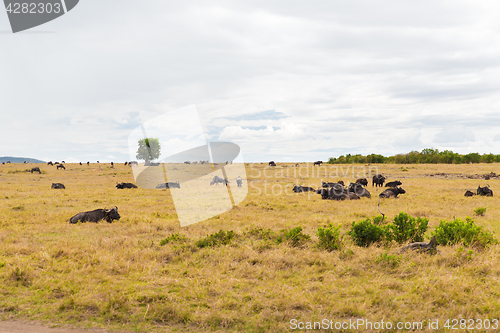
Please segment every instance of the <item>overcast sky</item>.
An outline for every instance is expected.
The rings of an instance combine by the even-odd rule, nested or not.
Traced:
[[[230,141],[240,145],[245,161],[314,161],[349,153],[392,155],[430,147],[458,152],[500,153],[500,1],[338,1],[254,0],[250,1],[82,0],[73,10],[56,20],[21,33],[12,34],[6,12],[0,11],[0,156],[32,157],[44,160],[87,161],[130,161],[128,136],[142,124],[167,112],[194,105],[198,111],[206,137],[210,140]]]

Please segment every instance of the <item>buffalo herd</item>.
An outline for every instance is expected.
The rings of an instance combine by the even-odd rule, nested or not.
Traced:
[[[466,191],[464,195],[466,197],[471,197],[475,195],[484,196],[493,196],[493,191],[491,190],[489,185],[483,187],[479,186],[478,187],[475,193],[469,190]]]

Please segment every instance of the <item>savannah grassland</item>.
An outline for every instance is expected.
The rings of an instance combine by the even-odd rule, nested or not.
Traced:
[[[324,200],[317,194],[294,194],[290,188],[297,183],[317,188],[322,180],[351,182],[358,178],[358,173],[378,171],[392,180],[400,179],[406,192],[398,199],[383,199],[379,208],[390,220],[400,212],[429,219],[428,237],[440,221],[472,216],[476,223],[498,236],[500,232],[500,180],[465,179],[455,176],[449,178],[427,176],[436,173],[474,175],[500,171],[500,164],[426,165],[330,165],[313,168],[312,164],[301,164],[299,168],[292,168],[291,164],[270,168],[264,164],[248,164],[249,194],[241,204],[232,210],[203,222],[180,228],[169,190],[115,189],[116,182],[134,182],[129,166],[87,165],[66,164],[66,171],[40,164],[43,174],[21,172],[27,165],[0,165],[0,318],[5,319],[30,319],[55,324],[144,332],[189,331],[228,331],[267,332],[290,331],[290,320],[309,321],[363,319],[386,322],[440,320],[441,326],[448,319],[491,319],[500,317],[500,244],[482,250],[457,246],[438,246],[440,253],[434,256],[412,252],[399,254],[400,245],[356,247],[347,233],[352,222],[379,215],[375,188],[368,186],[373,198],[340,202]],[[105,222],[70,225],[67,220],[78,212],[117,205],[122,218],[111,224]],[[318,248],[317,228],[329,224],[340,225],[344,240],[341,249],[330,252]],[[278,244],[267,229],[276,232],[299,226],[312,238],[296,248],[285,242]],[[199,248],[196,241],[220,230],[233,231],[236,235],[229,245]],[[465,189],[474,190],[480,185],[490,184],[495,196],[464,198]],[[51,182],[65,183],[66,190],[50,189]],[[487,207],[485,216],[474,216],[474,208]],[[180,236],[162,246],[161,241],[177,232]]]

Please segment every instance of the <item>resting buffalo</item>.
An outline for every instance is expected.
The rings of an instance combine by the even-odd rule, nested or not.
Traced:
[[[98,209],[91,211],[83,212],[79,213],[74,216],[70,218],[70,223],[75,224],[79,222],[94,222],[96,223],[104,218],[109,224],[114,220],[119,220],[121,216],[118,214],[118,209],[115,205],[115,208],[109,209]]]
[[[371,198],[371,195],[369,191],[365,188],[363,186],[361,183],[350,183],[350,184],[347,190],[349,194],[350,193],[354,193],[360,197],[364,197]]]
[[[40,171],[39,167],[35,167],[30,170],[31,173],[35,172],[39,172],[40,175],[41,173],[41,169]]]
[[[57,169],[60,169],[61,168],[65,170],[65,166],[62,164],[58,164],[57,167]]]
[[[65,186],[61,183],[52,183],[51,188],[54,189],[65,189]]]
[[[218,185],[218,183],[221,183],[226,185],[226,187],[229,182],[227,179],[217,176],[214,176],[210,184],[210,185],[214,185],[214,184]]]
[[[366,178],[359,178],[361,179],[357,179],[355,183],[362,184],[360,185],[367,186],[368,184],[368,182]]]
[[[138,188],[135,184],[131,183],[127,183],[121,182],[123,183],[118,183],[116,186],[117,189],[123,189],[134,188]]]
[[[489,187],[489,185],[488,185],[484,187],[478,186],[477,193],[477,195],[486,196],[493,196],[493,192]]]
[[[382,192],[379,196],[381,198],[392,198],[390,197],[398,198],[398,195],[406,193],[406,191],[400,187],[392,187],[394,188],[390,188]]]
[[[310,191],[315,192],[317,191],[311,187],[304,186],[300,186],[294,185],[293,189],[292,190],[293,192],[298,193]]]
[[[386,178],[383,176],[379,174],[377,174],[373,176],[373,179],[372,186],[378,186],[382,187],[384,183]]]
[[[464,195],[466,197],[471,197],[477,194],[474,193],[474,192],[467,190]]]
[[[316,166],[316,165],[320,165],[324,162],[322,161],[315,161],[313,165]]]
[[[180,184],[177,180],[177,182],[170,182],[158,184],[156,187],[158,189],[175,188],[179,188],[180,190]]]
[[[242,187],[242,179],[239,175],[236,180],[237,184],[237,187]]]
[[[269,163],[269,167],[270,166],[276,167],[276,163],[274,161],[270,161]]]
[[[402,181],[401,183],[399,180],[395,180],[397,181],[394,181],[386,183],[385,187],[396,187],[400,185],[402,185]]]

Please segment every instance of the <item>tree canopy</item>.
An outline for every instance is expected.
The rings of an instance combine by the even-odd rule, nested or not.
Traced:
[[[157,138],[147,138],[138,140],[138,148],[136,158],[140,160],[145,160],[146,164],[154,160],[155,159],[159,158],[161,149],[159,139]]]

